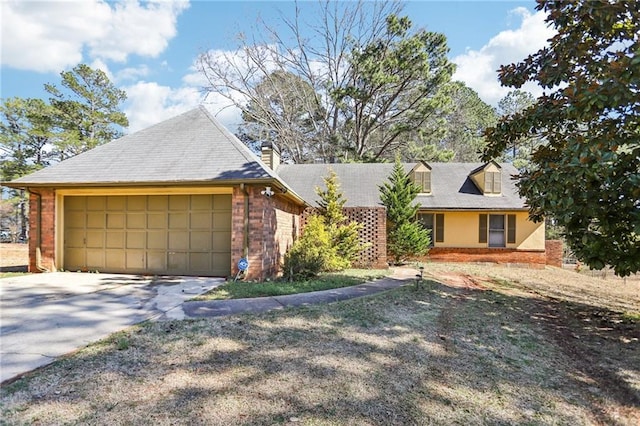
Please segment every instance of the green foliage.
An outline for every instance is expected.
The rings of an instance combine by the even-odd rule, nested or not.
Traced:
[[[499,73],[503,85],[518,88],[530,80],[546,88],[548,92],[524,111],[503,118],[495,128],[486,130],[490,143],[484,154],[486,159],[496,157],[523,138],[541,135],[547,142],[534,150],[530,167],[520,177],[519,192],[527,198],[533,220],[542,220],[545,215],[554,217],[563,228],[566,241],[580,260],[596,270],[610,264],[617,274],[623,276],[640,271],[640,102],[640,60],[638,42],[640,31],[640,10],[636,1],[611,2],[602,0],[562,2],[542,0],[537,7],[548,14],[547,20],[557,31],[549,45],[517,64],[502,66]]]
[[[372,270],[350,269],[346,271],[322,273],[313,278],[302,280],[277,280],[257,283],[249,281],[231,281],[215,288],[203,295],[196,297],[192,300],[223,300],[245,298],[268,297],[319,291],[352,286],[376,279],[383,278],[388,274],[388,270]]]
[[[447,59],[448,48],[445,35],[421,30],[410,34],[412,23],[408,18],[390,14],[386,19],[386,31],[375,39],[364,45],[355,45],[351,52],[351,67],[347,84],[333,90],[332,95],[341,107],[341,112],[352,131],[346,147],[357,159],[377,161],[405,144],[407,139],[402,137],[423,125],[434,112],[446,107],[448,98],[442,89],[450,80],[455,66]]]
[[[52,95],[50,102],[55,112],[54,119],[61,136],[56,140],[56,147],[61,160],[78,154],[110,141],[122,135],[121,131],[117,126],[124,127],[128,126],[128,120],[125,114],[119,110],[119,106],[126,98],[126,93],[115,86],[103,71],[95,70],[84,64],[79,64],[70,71],[61,72],[61,83],[66,92],[51,84],[45,84],[46,91]]]
[[[432,113],[426,121],[409,134],[408,148],[400,152],[402,160],[412,162],[417,159],[425,161],[446,162],[454,160],[460,162],[477,162],[480,158],[480,154],[486,143],[484,132],[486,128],[495,125],[497,118],[495,109],[481,100],[476,92],[461,82],[457,81],[448,83],[441,88],[441,95],[450,100],[440,108]]]
[[[391,229],[388,234],[388,251],[394,258],[396,264],[403,263],[408,258],[427,255],[431,241],[429,230],[424,229],[420,223],[416,222],[404,222],[399,225]]]
[[[292,246],[285,255],[283,269],[285,278],[293,281],[306,280],[316,276],[323,271],[329,270],[332,264],[336,262],[337,257],[336,248],[332,246],[329,234],[322,218],[313,214],[307,222],[302,235]]]
[[[328,266],[330,270],[340,270],[350,267],[353,261],[356,260],[358,255],[366,246],[360,242],[359,233],[363,225],[355,221],[347,222],[347,218],[343,212],[343,208],[346,201],[343,197],[336,173],[332,169],[328,176],[324,178],[326,189],[316,188],[316,192],[320,198],[319,205],[319,214],[323,219],[330,237],[331,244],[336,250],[337,258]]]
[[[387,211],[387,239],[388,251],[393,257],[396,264],[403,262],[407,257],[424,255],[428,253],[429,246],[431,241],[429,231],[425,229],[417,222],[416,215],[419,209],[419,205],[415,203],[415,199],[420,191],[419,187],[411,181],[398,157],[397,156],[392,172],[387,181],[380,186],[380,198]]]

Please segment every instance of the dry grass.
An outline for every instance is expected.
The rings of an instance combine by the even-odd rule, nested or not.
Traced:
[[[6,243],[0,243],[0,272],[26,272],[29,263],[28,250],[28,244]]]
[[[464,265],[427,265],[427,271],[439,277],[417,291],[410,286],[372,297],[334,304],[262,314],[194,321],[150,323],[127,330],[1,389],[1,417],[6,424],[269,424],[352,425],[391,424],[638,424],[640,420],[640,324],[622,314],[640,312],[637,289],[602,287],[575,273],[558,270],[526,270]]]

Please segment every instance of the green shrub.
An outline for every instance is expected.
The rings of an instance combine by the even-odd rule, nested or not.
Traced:
[[[308,279],[316,276],[321,272],[337,267],[339,263],[337,259],[336,249],[332,246],[330,236],[322,218],[318,216],[312,215],[309,219],[302,235],[292,246],[288,251],[284,258],[283,273],[285,278],[292,281],[299,281]]]
[[[394,260],[395,264],[402,264],[407,258],[424,255],[428,253],[431,240],[429,231],[423,228],[421,224],[417,222],[406,222],[390,231],[388,237],[388,250]]]

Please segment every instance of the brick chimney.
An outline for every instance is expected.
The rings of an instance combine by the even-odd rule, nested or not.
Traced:
[[[261,160],[269,167],[275,172],[280,163],[280,151],[274,143],[270,142],[262,142],[261,147]]]

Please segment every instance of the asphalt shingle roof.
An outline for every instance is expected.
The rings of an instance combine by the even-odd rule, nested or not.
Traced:
[[[502,171],[502,194],[498,196],[484,196],[469,177],[470,172],[483,165],[479,163],[428,163],[431,167],[432,194],[420,196],[415,200],[425,209],[454,209],[467,210],[472,209],[495,210],[526,210],[525,200],[518,195],[515,183],[511,176],[517,174],[517,170],[510,164],[500,164]],[[342,191],[347,201],[345,207],[382,207],[379,197],[379,186],[386,182],[393,168],[393,164],[386,163],[378,164],[346,164],[282,164],[277,170],[278,175],[285,181],[311,206],[316,206],[319,198],[315,192],[316,186],[325,189],[323,178],[327,176],[330,168],[337,174]],[[417,163],[404,163],[405,170],[408,174]]]
[[[276,175],[230,132],[215,120],[207,110],[202,106],[145,129],[123,137],[39,171],[12,181],[11,184],[55,185],[163,183],[180,183],[218,181],[249,181],[253,179],[278,179]]]

